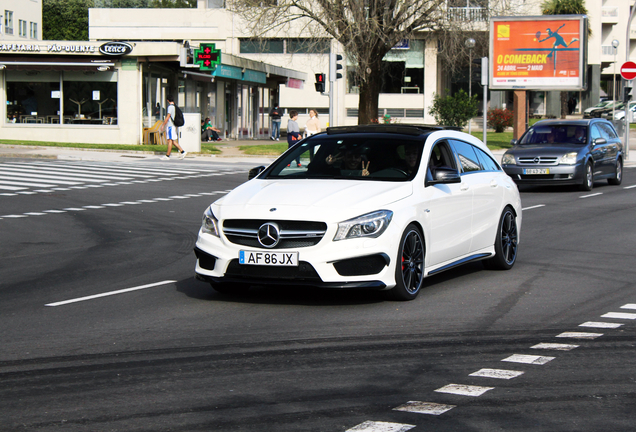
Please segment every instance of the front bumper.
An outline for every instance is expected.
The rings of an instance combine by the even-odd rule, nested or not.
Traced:
[[[548,166],[536,165],[503,165],[504,171],[518,184],[547,185],[553,185],[560,184],[565,185],[574,184],[578,184],[582,182],[584,177],[584,167],[581,163],[574,165],[552,165]],[[544,168],[549,169],[549,174],[525,174],[524,169]]]

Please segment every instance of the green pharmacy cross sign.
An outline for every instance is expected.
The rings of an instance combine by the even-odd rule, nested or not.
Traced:
[[[194,54],[194,64],[200,66],[200,70],[209,71],[214,71],[217,65],[221,64],[221,49],[217,50],[214,43],[210,44],[201,44],[199,49],[195,49]]]

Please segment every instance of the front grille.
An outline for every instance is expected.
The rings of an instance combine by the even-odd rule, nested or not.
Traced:
[[[341,276],[357,276],[377,274],[383,270],[389,263],[389,258],[384,254],[378,254],[369,256],[347,259],[333,263],[336,270]]]
[[[558,157],[548,156],[539,156],[537,157],[519,157],[517,162],[521,165],[558,165]]]
[[[300,261],[298,266],[281,266],[277,267],[273,266],[245,265],[241,265],[237,259],[233,259],[229,264],[225,273],[225,277],[235,277],[261,279],[270,279],[293,280],[312,282],[323,282],[311,264],[303,261]]]
[[[240,219],[242,220],[226,220],[223,224],[223,232],[227,239],[232,243],[248,247],[259,248],[264,248],[260,243],[257,236],[259,228],[266,222],[274,222],[280,227],[280,242],[272,249],[301,248],[313,246],[320,242],[327,230],[327,226],[325,222],[303,221],[265,220]]]

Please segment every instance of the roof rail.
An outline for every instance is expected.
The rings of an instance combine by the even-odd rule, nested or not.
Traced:
[[[421,124],[370,124],[368,125],[340,126],[327,128],[327,134],[360,133],[366,133],[370,132],[381,133],[395,133],[411,135],[421,135],[422,133],[440,130],[454,130],[461,131],[461,128],[452,126],[427,125]]]

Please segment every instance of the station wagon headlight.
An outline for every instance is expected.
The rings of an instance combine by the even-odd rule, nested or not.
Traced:
[[[219,237],[218,221],[212,212],[211,207],[208,207],[204,213],[202,221],[202,225],[201,229],[202,233],[207,233]]]
[[[502,158],[502,165],[516,165],[515,157],[511,154],[504,154]]]
[[[375,238],[381,235],[386,229],[392,218],[393,212],[388,210],[382,210],[363,215],[349,220],[345,221],[339,223],[337,232],[333,241],[337,241],[346,239],[368,237]]]
[[[576,164],[578,152],[570,152],[561,157],[559,163],[562,164],[572,165]]]

